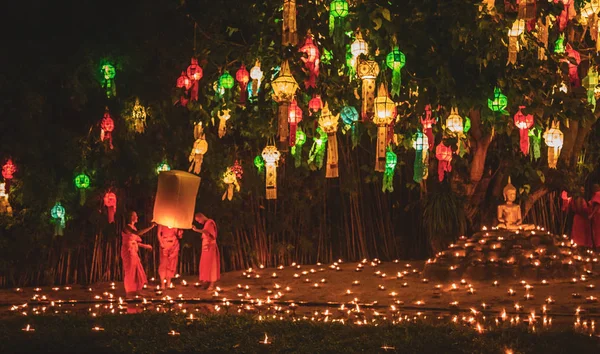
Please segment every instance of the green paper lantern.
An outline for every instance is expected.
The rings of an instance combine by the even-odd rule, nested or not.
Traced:
[[[345,18],[349,13],[349,5],[347,1],[345,0],[333,0],[330,4],[330,15],[335,18]]]
[[[393,178],[395,170],[397,163],[397,156],[389,147],[386,153],[386,159],[382,190],[384,192],[394,192],[393,183]]]
[[[103,78],[102,85],[105,90],[107,97],[110,98],[116,96],[116,88],[114,80],[116,73],[115,67],[111,63],[106,63],[101,66],[101,73]]]
[[[325,132],[319,127],[317,130],[318,137],[316,136],[313,137],[313,144],[309,153],[309,157],[308,162],[310,164],[315,164],[316,168],[320,170],[322,167],[325,154],[326,145],[328,138],[327,133]]]
[[[254,164],[260,174],[264,169],[265,165],[265,164],[264,160],[261,155],[257,155],[254,159]]]
[[[219,81],[219,86],[226,89],[230,89],[233,88],[234,84],[234,78],[230,75],[228,71],[226,71],[220,76]]]
[[[465,120],[463,132],[466,133],[464,134],[468,133],[471,127],[471,120],[467,117],[465,117]]]
[[[352,106],[346,106],[341,109],[340,114],[343,122],[348,125],[352,125],[359,120],[359,115],[356,108]]]
[[[391,96],[398,96],[400,92],[401,82],[401,69],[405,66],[406,60],[405,55],[400,51],[398,47],[395,47],[386,57],[386,63],[389,68],[393,71],[392,83],[392,87]]]
[[[76,187],[81,190],[90,188],[90,178],[85,173],[81,173],[75,177],[74,182]]]
[[[508,103],[507,97],[503,94],[502,93],[500,89],[496,87],[494,90],[494,100],[488,99],[488,107],[494,112],[505,112],[505,108],[507,107]]]
[[[332,59],[333,59],[333,53],[325,48],[323,48],[323,52],[321,56],[321,62],[328,65],[330,64]]]
[[[343,48],[344,36],[344,21],[345,17],[349,14],[349,6],[347,0],[333,0],[330,4],[329,32],[330,36],[332,36],[334,44],[336,45],[338,49]]]
[[[166,162],[162,162],[157,166],[156,171],[157,174],[160,174],[160,172],[164,172],[172,170],[171,169],[170,165]]]
[[[564,34],[561,34],[557,40],[556,40],[554,48],[554,52],[560,54],[565,53],[565,45],[564,43],[565,39]]]
[[[55,230],[54,235],[57,236],[62,236],[63,232],[66,222],[65,223],[66,213],[65,208],[62,206],[60,202],[57,202],[52,208],[50,213],[53,220],[55,224]]]
[[[293,157],[294,155],[295,161],[295,167],[297,168],[301,166],[301,159],[303,146],[306,142],[307,138],[305,133],[299,128],[296,132],[296,139],[295,144],[291,149],[291,153]]]

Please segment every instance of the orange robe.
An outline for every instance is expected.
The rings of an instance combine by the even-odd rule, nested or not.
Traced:
[[[220,280],[220,255],[216,241],[217,235],[217,230],[216,223],[210,219],[204,224],[203,230],[208,232],[208,234],[202,232],[202,250],[199,268],[199,281],[214,282]]]
[[[159,242],[161,247],[160,251],[159,274],[161,279],[172,279],[176,272],[180,247],[179,241],[180,233],[178,229],[174,228],[169,228],[165,226],[159,225],[158,234]]]
[[[142,289],[147,282],[147,278],[140,259],[138,251],[138,243],[142,243],[142,239],[139,236],[129,232],[126,228],[122,232],[122,240],[121,255],[123,263],[124,281],[125,290],[127,293],[136,292]]]

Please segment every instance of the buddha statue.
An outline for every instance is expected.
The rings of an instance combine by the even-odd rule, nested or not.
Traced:
[[[517,191],[515,187],[513,186],[509,176],[508,183],[503,190],[503,195],[506,203],[498,206],[497,212],[498,228],[510,230],[531,230],[535,228],[535,226],[530,224],[522,224],[522,217],[520,205],[515,203]]]

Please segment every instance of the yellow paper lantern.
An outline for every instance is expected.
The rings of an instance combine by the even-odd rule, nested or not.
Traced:
[[[357,30],[355,40],[351,45],[350,51],[351,51],[352,56],[351,63],[352,67],[356,67],[358,57],[362,54],[367,55],[368,53],[368,43],[364,40],[360,31],[361,30]]]
[[[451,112],[446,121],[446,128],[455,134],[462,133],[463,131],[463,120],[458,113],[458,109],[454,106],[451,110]]]
[[[552,124],[551,128],[546,130],[543,136],[546,144],[548,147],[548,164],[550,168],[556,168],[558,160],[562,147],[563,147],[564,137],[563,133],[559,130],[559,122],[555,120]]]
[[[282,63],[279,75],[271,84],[274,92],[273,97],[274,100],[279,103],[278,132],[279,136],[279,140],[282,144],[285,148],[288,137],[288,113],[289,105],[294,97],[295,93],[299,87],[298,83],[292,75],[290,70],[288,61],[287,60]]]
[[[219,123],[218,134],[219,138],[221,138],[226,135],[226,123],[231,117],[230,113],[231,109],[225,109],[223,110],[218,112]]]
[[[284,0],[283,10],[282,33],[282,45],[285,46],[291,45],[295,46],[298,41],[297,29],[296,20],[296,0]]]
[[[266,169],[266,199],[270,200],[273,199],[277,199],[277,173],[276,169],[281,155],[276,146],[272,145],[267,145],[262,152],[262,156],[265,163]]]
[[[333,115],[330,110],[327,102],[321,112],[321,116],[318,121],[318,123],[321,128],[327,135],[327,159],[326,178],[335,178],[339,177],[338,160],[339,162],[338,153],[337,131],[340,115]]]
[[[377,62],[368,60],[369,61],[360,61],[358,65],[357,72],[358,76],[362,81],[362,108],[361,112],[363,121],[372,118],[374,114],[374,104],[376,83],[376,79],[379,74],[380,70]]]
[[[387,144],[387,133],[388,125],[391,124],[396,115],[396,104],[389,96],[385,85],[381,84],[379,89],[377,98],[374,99],[374,108],[375,114],[372,121],[377,125],[377,145],[376,158],[375,171],[381,172],[385,171],[386,154]]]
[[[183,171],[172,170],[159,173],[158,184],[154,207],[153,220],[157,223],[172,228],[187,229],[191,229],[194,215],[197,194],[200,182],[200,177]]]

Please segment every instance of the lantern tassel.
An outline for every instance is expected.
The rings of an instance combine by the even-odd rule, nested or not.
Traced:
[[[375,171],[380,172],[385,172],[385,167],[387,140],[387,126],[378,126],[377,131],[377,143],[376,156]]]
[[[383,178],[383,183],[382,192],[390,192],[390,193],[394,191],[393,185],[394,169],[386,167]]]
[[[85,190],[86,189],[82,188],[80,190],[80,205],[82,205],[82,207],[85,203],[86,198],[85,194]]]
[[[415,158],[414,167],[413,180],[418,183],[419,183],[423,180],[424,172],[423,155],[423,150],[416,150],[416,154]]]
[[[290,124],[289,127],[289,145],[290,147],[294,147],[296,144],[296,138],[297,128],[297,124]]]
[[[432,128],[427,128],[425,130],[424,128],[424,133],[427,137],[428,139],[428,147],[429,151],[433,151],[434,146],[435,142],[434,136],[432,130]]]
[[[284,47],[290,45],[295,46],[298,41],[297,27],[296,12],[296,0],[289,0],[284,2],[283,10],[282,39],[282,44]]]
[[[507,65],[509,64],[516,65],[517,61],[518,43],[518,37],[516,36],[509,36],[508,55],[508,60]]]
[[[240,104],[244,105],[246,103],[248,94],[248,84],[246,83],[241,83],[240,86]]]
[[[219,138],[223,138],[226,134],[227,130],[226,129],[226,119],[219,119],[219,123],[218,134]]]
[[[266,166],[266,200],[272,200],[277,199],[277,175],[276,168],[275,164],[267,163]]]
[[[198,101],[199,83],[200,82],[196,80],[192,80],[193,82],[190,92],[190,99],[193,101]]]
[[[335,178],[339,177],[338,160],[338,150],[337,133],[327,133],[327,159],[326,178]]]
[[[523,154],[527,156],[529,153],[529,130],[527,129],[520,129],[520,147]]]
[[[294,156],[295,162],[295,167],[298,168],[301,166],[302,160],[301,160],[303,144],[300,144],[298,143],[293,146],[292,145],[291,152],[292,156]]]
[[[111,206],[107,207],[107,220],[109,224],[111,224],[115,222],[114,215],[115,217],[116,207],[114,206]]]
[[[444,180],[446,171],[447,173],[451,172],[452,170],[451,161],[441,160],[438,163],[438,174],[439,182],[441,182]]]
[[[324,155],[327,142],[327,135],[319,127],[317,130],[320,135],[319,139],[315,136],[313,144],[309,153],[309,157],[308,162],[309,164],[314,163],[319,170],[322,168]]]
[[[530,147],[532,153],[531,154],[531,159],[535,161],[537,161],[541,156],[541,132],[537,132],[539,131],[535,128],[530,130],[528,134],[531,138],[532,142],[533,142]]]
[[[400,69],[396,70],[397,69],[393,70],[392,79],[392,88],[391,93],[392,97],[396,97],[400,95],[401,83],[401,71]]]
[[[284,102],[280,103],[278,113],[278,132],[280,144],[280,151],[287,151],[287,144],[289,131],[288,130],[288,121],[289,107],[289,103]]]

